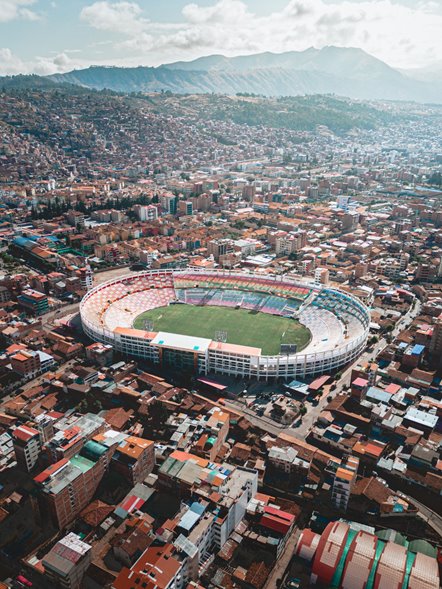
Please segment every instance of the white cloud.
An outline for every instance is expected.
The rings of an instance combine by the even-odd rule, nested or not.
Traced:
[[[28,8],[30,6],[34,4],[36,0],[0,0],[0,23],[9,22],[16,19],[31,20],[38,20],[39,18],[38,14]]]
[[[10,48],[0,48],[0,75],[6,75],[27,74],[34,73],[40,75],[49,75],[62,72],[76,68],[87,67],[87,63],[71,59],[68,54],[69,50],[58,54],[52,57],[48,57],[38,56],[34,59],[29,61],[24,61],[12,52]]]
[[[262,51],[278,52],[330,45],[359,47],[395,66],[410,67],[422,65],[437,59],[442,52],[442,16],[439,3],[434,0],[424,0],[411,5],[402,4],[396,0],[289,0],[283,9],[263,17],[251,12],[243,0],[218,0],[206,7],[194,2],[185,5],[182,11],[183,23],[152,23],[147,19],[140,5],[135,2],[112,2],[107,0],[96,2],[81,11],[81,19],[97,29],[123,34],[125,39],[114,44],[121,62],[146,63],[145,52],[149,52],[149,66],[177,59],[190,59],[209,53],[222,53],[228,55],[244,54]]]
[[[269,51],[279,52],[331,45],[359,47],[394,66],[406,68],[418,67],[439,60],[442,53],[442,2],[438,0],[374,0],[287,0],[284,8],[272,12],[270,7],[266,16],[253,12],[253,3],[240,0],[213,0],[203,5],[194,0],[184,6],[179,22],[153,22],[148,19],[148,10],[141,7],[150,3],[133,0],[93,0],[80,11],[80,19],[86,25],[104,34],[83,48],[76,58],[67,49],[54,57],[37,57],[24,63],[8,50],[0,50],[0,73],[55,73],[93,64],[134,66],[139,65],[156,65],[182,59],[189,60],[204,55],[219,53],[229,56]],[[33,19],[37,16],[32,10],[37,0],[0,0],[0,22],[21,18]],[[168,0],[155,0],[166,5]]]
[[[122,33],[131,35],[141,32],[148,21],[142,18],[142,9],[137,3],[128,1],[117,2],[113,3],[104,0],[96,2],[89,6],[83,8],[80,14],[80,18],[89,25],[97,29],[110,32]]]
[[[252,15],[248,13],[246,5],[240,0],[221,0],[214,5],[206,7],[201,7],[194,3],[189,4],[184,7],[182,13],[186,20],[191,23],[198,24],[231,23],[235,23]]]

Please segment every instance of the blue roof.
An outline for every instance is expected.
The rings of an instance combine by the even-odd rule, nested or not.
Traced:
[[[23,247],[29,246],[33,246],[35,245],[35,241],[32,240],[21,236],[13,238],[13,242],[17,245]]]
[[[183,529],[190,531],[192,528],[200,518],[200,514],[195,513],[194,511],[189,509],[183,516],[180,521],[178,525]]]
[[[424,345],[416,344],[415,344],[412,349],[411,352],[412,355],[419,355],[424,352],[425,347]]]
[[[372,386],[367,390],[366,397],[368,399],[372,399],[381,402],[389,403],[391,396],[390,394],[381,389]]]
[[[205,508],[201,503],[195,502],[190,506],[191,511],[192,511],[200,515],[204,514]]]
[[[329,439],[333,441],[337,441],[341,439],[342,435],[337,432],[327,429],[324,433],[324,438]]]

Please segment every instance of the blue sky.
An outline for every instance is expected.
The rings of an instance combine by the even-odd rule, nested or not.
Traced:
[[[426,66],[442,60],[442,0],[160,0],[0,0],[0,74],[34,73],[47,74],[98,64],[113,65],[154,65],[182,59],[188,60],[213,53],[233,55],[270,51],[302,50],[312,46],[319,48],[328,45],[360,47],[393,66],[407,68]]]

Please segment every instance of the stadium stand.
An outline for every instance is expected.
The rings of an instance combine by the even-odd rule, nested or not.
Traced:
[[[301,352],[274,356],[261,355],[259,349],[213,342],[213,346],[207,344],[210,340],[193,341],[189,338],[189,348],[183,351],[195,355],[195,360],[192,364],[199,373],[215,372],[251,378],[266,379],[280,377],[286,379],[324,373],[338,368],[355,359],[365,347],[369,331],[370,316],[366,307],[355,297],[332,288],[301,283],[290,277],[204,270],[200,271],[185,269],[173,271],[151,270],[107,282],[89,291],[81,302],[80,313],[84,331],[93,340],[112,344],[121,352],[159,362],[161,347],[174,346],[174,338],[157,339],[155,334],[133,328],[134,319],[146,311],[178,302],[196,306],[207,305],[241,308],[274,315],[296,317],[311,333],[311,341]]]

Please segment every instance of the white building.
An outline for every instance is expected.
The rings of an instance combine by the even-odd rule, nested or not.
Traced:
[[[275,446],[269,449],[268,454],[268,459],[269,463],[279,470],[283,470],[285,473],[290,474],[302,470],[309,470],[309,462],[306,461],[300,458],[296,449],[289,447],[282,448]]]
[[[41,448],[40,434],[37,429],[24,425],[19,425],[12,433],[14,449],[18,465],[24,467],[28,472],[32,470],[38,459]]]
[[[155,221],[158,217],[158,208],[154,205],[134,205],[134,211],[139,221]]]
[[[351,196],[347,195],[339,195],[337,198],[337,205],[336,203],[337,208],[346,212],[348,212],[350,208],[353,203],[351,201]]]

